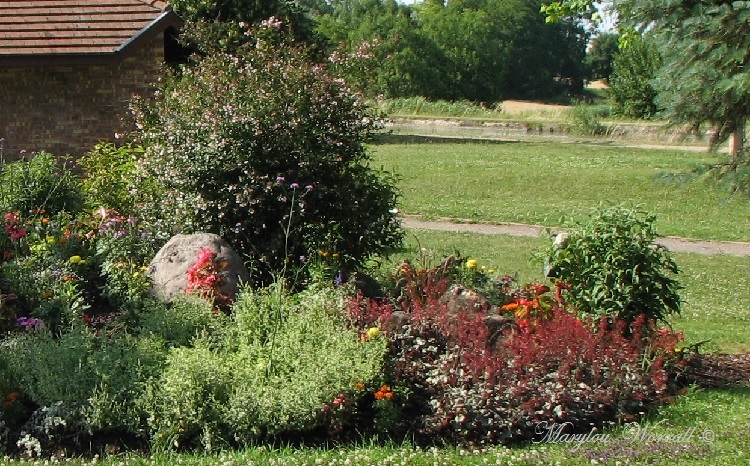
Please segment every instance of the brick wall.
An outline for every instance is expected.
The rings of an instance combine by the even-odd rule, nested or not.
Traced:
[[[48,66],[38,65],[10,68],[0,68],[0,138],[5,138],[3,155],[6,161],[17,159],[24,153],[45,150],[54,154],[79,156],[84,154],[100,141],[113,141],[115,132],[121,133],[133,129],[129,117],[128,105],[133,95],[148,95],[154,90],[153,85],[159,77],[164,58],[164,35],[160,35],[151,42],[120,62],[98,65],[62,65]]]

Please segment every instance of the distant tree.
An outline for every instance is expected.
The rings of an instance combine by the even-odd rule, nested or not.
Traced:
[[[591,78],[595,80],[601,79],[608,80],[613,70],[613,64],[615,57],[619,51],[619,34],[608,32],[602,32],[592,39],[590,48],[586,57],[586,62],[589,68],[591,74]]]
[[[400,4],[393,0],[351,0],[335,4],[331,13],[320,16],[316,30],[333,44],[341,44],[343,51],[355,59],[359,58],[372,65],[356,64],[343,74],[351,82],[370,95],[384,95],[390,97],[398,97],[418,95],[435,99],[450,98],[446,77],[446,57],[442,50],[430,39],[423,34],[415,20],[411,7]]]
[[[647,38],[633,37],[629,46],[616,55],[613,65],[613,71],[609,79],[610,93],[614,102],[613,112],[620,115],[640,119],[649,119],[657,114],[657,91],[654,86],[654,80],[662,64],[662,59],[656,44]]]
[[[508,23],[498,17],[507,13],[507,9],[499,11],[488,8],[489,0],[452,0],[446,4],[435,1],[427,3],[418,13],[418,18],[426,37],[435,42],[446,57],[444,68],[452,91],[448,97],[452,99],[465,99],[482,102],[493,102],[503,99],[503,85],[508,71],[507,60],[509,56],[508,46],[512,38],[507,32]]]
[[[297,41],[312,43],[317,41],[314,34],[314,23],[306,11],[296,2],[289,0],[171,0],[170,5],[187,21],[183,36],[184,42],[206,53],[212,53],[217,51],[232,52],[251,40],[246,33],[250,27],[272,17],[278,19]],[[309,8],[314,4],[308,3]]]
[[[615,0],[613,4],[618,13],[621,29],[647,32],[659,46],[663,62],[654,82],[659,95],[658,103],[664,108],[664,114],[673,123],[687,123],[697,129],[707,124],[716,130],[711,147],[715,147],[732,137],[734,143],[729,166],[733,171],[741,161],[746,133],[747,120],[750,115],[750,55],[747,50],[750,39],[750,1],[718,0],[701,0],[656,2],[651,0]],[[561,0],[544,6],[543,10],[551,21],[573,14],[589,13],[596,8],[594,0]]]

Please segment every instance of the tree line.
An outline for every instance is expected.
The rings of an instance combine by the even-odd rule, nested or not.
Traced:
[[[509,98],[544,99],[580,94],[591,70],[586,61],[586,51],[592,33],[585,18],[571,17],[554,23],[546,22],[541,0],[427,0],[411,5],[400,4],[394,0],[305,0],[298,2],[275,0],[260,2],[253,0],[175,0],[172,6],[189,22],[185,36],[205,52],[218,49],[228,50],[242,43],[246,27],[273,16],[281,20],[297,39],[327,52],[337,49],[351,58],[345,71],[349,80],[369,95],[390,98],[420,96],[436,100],[465,100],[490,104]]]

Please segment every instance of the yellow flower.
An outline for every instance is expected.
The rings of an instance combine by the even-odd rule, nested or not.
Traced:
[[[474,269],[477,267],[478,263],[478,261],[474,259],[470,259],[468,260],[467,260],[465,265],[467,269]]]
[[[366,331],[366,335],[368,339],[372,339],[376,337],[380,334],[380,329],[376,327],[371,327]]]
[[[75,255],[70,257],[69,262],[72,264],[76,264],[80,263],[82,259],[81,256],[77,255]]]
[[[56,240],[53,236],[48,236],[50,235],[46,236],[46,242],[49,244],[53,244],[57,241]]]

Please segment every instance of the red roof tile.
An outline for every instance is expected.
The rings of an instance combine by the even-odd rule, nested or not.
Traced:
[[[40,56],[98,55],[113,54],[122,50],[135,38],[154,28],[160,28],[158,32],[175,23],[177,17],[165,2],[146,0],[40,0],[32,1],[0,0],[0,57]]]

